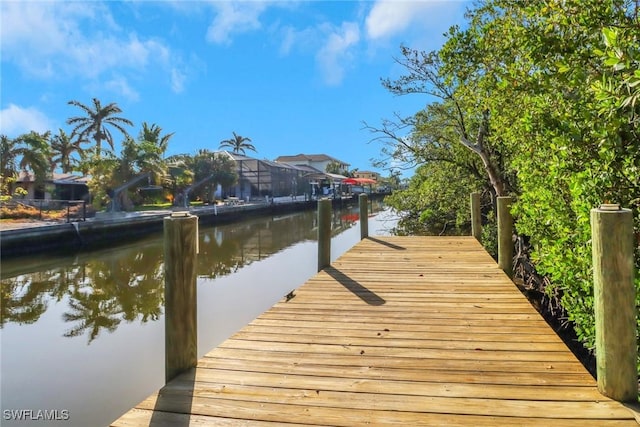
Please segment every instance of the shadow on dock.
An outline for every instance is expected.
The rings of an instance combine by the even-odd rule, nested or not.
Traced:
[[[387,302],[382,298],[336,268],[330,266],[323,270],[339,283],[342,285],[369,305],[378,306],[383,305]]]
[[[195,390],[195,385],[196,369],[194,368],[180,375],[171,381],[171,385],[170,392],[166,386],[159,390],[148,426],[163,426],[170,425],[173,427],[188,427],[191,423],[191,415],[193,411],[192,407]]]
[[[623,406],[630,410],[633,415],[635,418],[636,422],[640,425],[640,402],[625,402],[627,403],[622,403]],[[639,383],[639,387],[638,391],[640,397],[640,380]]]
[[[406,250],[406,248],[401,246],[396,245],[392,243],[388,242],[372,237],[371,238],[370,236],[365,238],[365,239],[381,244],[393,249],[398,250]]]
[[[191,425],[242,426],[388,426],[513,426],[638,427],[637,403],[622,404],[600,394],[593,379],[474,237],[379,237],[397,245],[384,245],[373,239],[364,239],[332,266],[325,267],[301,287],[294,303],[275,305],[201,359],[196,370],[185,373],[111,424],[115,427],[184,426],[189,419]],[[363,303],[346,293],[345,289],[357,296]]]

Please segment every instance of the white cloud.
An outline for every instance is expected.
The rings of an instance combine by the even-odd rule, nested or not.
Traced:
[[[178,69],[174,68],[171,71],[171,87],[174,93],[179,93],[183,92],[184,88],[184,83],[186,79],[186,75]]]
[[[360,31],[357,23],[349,22],[343,22],[341,27],[333,29],[329,34],[325,43],[317,54],[316,58],[321,69],[326,83],[330,85],[337,85],[341,83],[345,73],[345,68],[350,65],[353,58],[352,48],[360,41]]]
[[[291,26],[285,26],[280,29],[280,32],[282,39],[280,44],[279,53],[284,56],[289,55],[294,49],[299,48],[304,50],[307,49],[313,49],[314,45],[318,45],[318,40],[322,38],[322,31],[318,28],[310,27],[300,30],[298,30]]]
[[[339,26],[334,25],[327,21],[301,29],[297,29],[291,26],[283,26],[279,31],[281,38],[279,53],[285,57],[295,51],[305,54],[315,52],[316,65],[321,73],[323,81],[327,84],[333,86],[339,85],[344,78],[347,69],[355,65],[356,50],[361,38],[359,25],[355,22],[344,22]]]
[[[140,97],[138,92],[130,86],[129,82],[125,77],[121,76],[117,76],[109,80],[104,83],[105,88],[109,89],[109,90],[120,94],[127,99],[131,101],[138,101]]]
[[[0,6],[0,46],[4,61],[15,63],[28,75],[43,79],[61,79],[78,78],[92,80],[110,80],[114,71],[118,74],[126,70],[131,74],[144,74],[153,64],[168,73],[176,54],[161,41],[151,38],[142,38],[134,32],[126,33],[118,26],[108,7],[108,4],[95,2],[73,2],[2,2]]]
[[[230,44],[232,35],[253,31],[261,28],[261,24],[259,20],[261,14],[265,11],[268,6],[268,2],[259,1],[243,2],[220,1],[211,3],[216,10],[216,16],[207,31],[206,39],[210,42],[218,44]]]
[[[46,132],[54,127],[51,120],[43,113],[35,108],[31,107],[24,108],[10,103],[7,108],[0,110],[0,133],[10,137],[14,137],[31,131],[42,132]]]
[[[296,42],[298,33],[293,27],[286,27],[283,31],[283,38],[280,47],[280,54],[287,56],[291,52],[292,48]]]
[[[415,23],[427,28],[434,26],[440,27],[443,23],[451,22],[450,17],[452,13],[458,13],[459,8],[465,4],[459,0],[447,1],[430,1],[426,0],[418,1],[392,0],[379,0],[374,5],[370,11],[365,21],[366,34],[369,39],[375,40],[387,38],[398,34],[406,30]]]
[[[79,3],[70,3],[52,7],[53,3],[19,2],[2,2],[1,7],[0,45],[3,53],[3,61],[10,60],[17,63],[24,70],[30,74],[42,77],[49,77],[56,68],[52,62],[54,55],[64,51],[67,46],[72,47],[80,34],[76,21],[83,19],[91,19],[93,15],[93,7],[86,7]]]

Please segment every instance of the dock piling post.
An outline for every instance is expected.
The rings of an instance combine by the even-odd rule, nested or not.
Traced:
[[[512,198],[509,196],[501,196],[497,198],[497,211],[498,239],[498,266],[510,277],[512,277],[513,271],[513,219],[511,213],[511,208]]]
[[[481,196],[479,192],[473,192],[470,197],[471,217],[472,235],[479,241],[481,241],[482,232],[481,215],[480,196]]]
[[[361,239],[368,237],[368,198],[366,193],[359,194],[359,213],[360,229]]]
[[[618,204],[606,204],[591,210],[592,249],[594,276],[594,300],[596,331],[596,362],[598,390],[604,395],[618,401],[636,401],[638,392],[636,361],[637,354],[636,329],[636,311],[634,279],[634,260],[633,217],[631,209],[622,209]]]
[[[324,268],[330,265],[331,251],[331,217],[332,209],[331,200],[327,199],[318,200],[318,271],[320,271]]]
[[[164,263],[165,285],[165,383],[169,381],[182,372],[196,366],[197,362],[197,291],[196,287],[197,275],[197,263],[198,217],[191,215],[187,212],[175,212],[171,216],[164,218]]]

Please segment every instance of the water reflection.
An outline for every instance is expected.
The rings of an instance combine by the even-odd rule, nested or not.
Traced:
[[[64,336],[71,337],[86,335],[89,344],[105,331],[114,332],[122,322],[146,322],[156,320],[162,315],[164,306],[163,257],[162,235],[109,250],[97,251],[72,257],[11,260],[2,264],[0,307],[0,328],[10,323],[21,324],[35,324],[47,311],[50,305],[65,304],[62,320],[69,324]],[[236,224],[200,228],[200,254],[198,258],[198,277],[210,279],[230,274],[253,262],[270,256],[298,242],[316,239],[317,220],[315,211],[248,220]],[[333,211],[333,235],[338,234],[355,225],[359,215],[354,208]],[[381,211],[381,203],[373,203],[369,210],[373,213]]]

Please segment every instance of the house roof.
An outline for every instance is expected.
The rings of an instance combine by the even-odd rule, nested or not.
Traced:
[[[341,181],[345,179],[347,179],[347,177],[343,175],[325,172],[325,174],[329,176],[332,180],[337,181]]]
[[[296,155],[290,155],[280,156],[274,160],[277,162],[291,162],[302,161],[313,162],[334,161],[346,165],[350,165],[347,163],[325,154],[298,154]]]
[[[61,174],[53,173],[53,183],[58,184],[78,184],[78,185],[82,184],[86,185],[91,178],[87,176],[81,176],[70,174]]]
[[[305,165],[295,165],[284,163],[280,163],[273,161],[262,159],[264,160],[258,160],[262,163],[271,167],[281,169],[287,169],[300,171],[305,172],[307,172],[309,167]],[[316,169],[314,168],[310,168],[314,170]]]
[[[310,166],[306,165],[297,165],[284,163],[280,163],[276,161],[272,161],[265,159],[259,159],[250,157],[236,153],[228,151],[223,151],[223,153],[226,153],[229,157],[235,161],[256,161],[271,167],[283,169],[287,169],[298,170],[305,172],[317,172],[318,170]]]
[[[312,179],[319,179],[317,180],[326,179],[336,182],[340,182],[347,178],[347,177],[339,174],[335,174],[331,173],[316,171],[318,172],[312,172],[305,175],[305,177]]]
[[[309,165],[300,164],[302,165],[295,165],[295,167],[299,169],[308,173],[325,173]]]
[[[45,178],[45,182],[64,185],[86,185],[91,178],[88,176],[81,176],[68,173],[54,173],[46,179]],[[31,173],[30,173],[21,170],[15,183],[24,183],[31,182],[35,181],[35,176]]]
[[[215,153],[223,153],[227,155],[232,159],[236,161],[255,160],[259,160],[254,158],[244,155],[230,151],[222,150]]]

